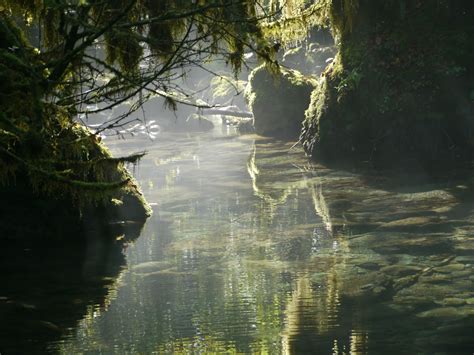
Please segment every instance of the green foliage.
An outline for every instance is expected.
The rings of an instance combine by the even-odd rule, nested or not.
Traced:
[[[292,45],[296,42],[303,40],[307,35],[310,29],[317,26],[325,27],[329,26],[331,5],[331,0],[314,1],[309,6],[307,1],[303,0],[296,0],[289,2],[276,0],[272,2],[271,6],[276,14],[281,12],[282,15],[274,19],[271,18],[262,25],[264,35],[269,38],[278,41],[287,46]]]
[[[344,74],[343,78],[339,83],[336,88],[336,89],[340,96],[342,96],[347,92],[355,90],[358,86],[360,82],[363,77],[363,74],[359,71],[356,69],[354,69]]]
[[[296,42],[303,40],[311,29],[317,27],[326,27],[330,28],[336,40],[340,40],[344,34],[352,32],[355,20],[359,7],[359,0],[325,0],[311,1],[301,0],[283,1],[273,0],[273,8],[280,8],[283,15],[273,21],[268,21],[263,27],[264,34],[270,38],[277,40],[286,45],[292,45]]]

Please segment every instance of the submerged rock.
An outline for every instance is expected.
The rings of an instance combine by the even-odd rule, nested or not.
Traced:
[[[463,264],[457,263],[454,263],[443,266],[433,268],[435,272],[442,273],[451,273],[464,270],[465,266]]]
[[[422,268],[418,266],[412,265],[395,264],[395,265],[386,266],[380,270],[382,272],[398,278],[413,275],[419,274],[422,270]]]
[[[460,309],[453,307],[440,307],[442,308],[437,308],[423,312],[417,314],[417,317],[422,318],[431,318],[440,319],[447,320],[445,319],[453,320],[457,320],[468,317],[467,316],[467,314],[463,313]]]
[[[425,298],[428,303],[432,303],[445,302],[442,300],[457,298],[465,299],[462,293],[466,291],[467,289],[458,285],[449,283],[437,284],[423,282],[419,281],[408,287],[402,289],[395,295],[394,300],[399,303],[404,303],[413,297],[418,297]]]
[[[168,269],[172,265],[170,262],[164,261],[149,261],[151,262],[147,262],[141,263],[132,267],[132,271],[136,273],[144,273],[144,274],[152,272],[162,271]]]
[[[470,298],[466,300],[466,303],[469,305],[474,305],[474,297],[472,298]]]
[[[460,298],[456,298],[452,297],[450,298],[446,298],[440,301],[436,301],[435,303],[443,306],[458,306],[463,305],[467,302],[466,301]]]
[[[317,272],[312,274],[310,279],[313,284],[321,285],[326,283],[327,281],[328,273],[326,272]]]
[[[244,134],[253,133],[255,132],[255,128],[253,124],[253,120],[242,120],[238,123],[237,128],[237,129],[240,134]]]
[[[427,224],[436,221],[436,219],[428,217],[408,217],[410,218],[406,218],[385,223],[378,228],[385,229],[395,229],[408,228],[426,225]]]

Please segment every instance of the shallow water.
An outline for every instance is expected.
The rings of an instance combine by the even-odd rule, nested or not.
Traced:
[[[219,127],[208,133],[162,133],[154,142],[142,140],[109,141],[114,153],[121,155],[144,149],[149,153],[135,169],[135,173],[154,212],[139,238],[126,249],[126,266],[109,290],[106,301],[88,307],[87,313],[57,341],[49,342],[49,350],[68,354],[85,352],[120,353],[310,353],[331,354],[429,353],[472,353],[474,349],[474,194],[471,180],[450,175],[434,180],[420,173],[395,178],[373,173],[362,174],[328,169],[308,162],[303,153],[288,143],[251,136],[238,136],[230,128]]]

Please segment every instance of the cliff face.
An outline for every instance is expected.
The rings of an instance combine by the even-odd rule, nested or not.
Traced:
[[[421,164],[429,167],[436,163],[472,157],[474,139],[474,41],[474,25],[471,20],[474,13],[474,3],[466,1],[440,1],[436,0],[402,1],[335,0],[331,2],[331,27],[336,36],[338,55],[330,67],[325,71],[317,89],[313,92],[310,106],[307,111],[301,138],[306,151],[315,158],[328,162],[347,160],[353,162],[369,162],[375,166]]]

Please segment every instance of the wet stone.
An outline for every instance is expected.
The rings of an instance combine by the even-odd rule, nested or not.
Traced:
[[[366,263],[357,264],[356,266],[363,269],[372,270],[378,270],[380,269],[380,265],[376,263],[372,262],[364,262]]]
[[[463,305],[467,302],[466,301],[460,298],[446,298],[440,301],[436,301],[435,303],[440,305],[443,306],[458,306]]]
[[[452,278],[469,278],[469,276],[473,274],[473,270],[469,270],[467,269],[465,270],[454,272],[451,274]]]
[[[434,212],[441,213],[445,213],[449,212],[452,208],[452,206],[444,206],[442,207],[441,207],[433,209]]]
[[[433,270],[440,273],[452,273],[456,271],[460,271],[464,270],[465,267],[464,264],[458,263],[452,263],[454,264],[449,264],[444,266],[436,267]]]
[[[433,273],[433,274],[421,277],[420,277],[419,281],[422,282],[433,283],[437,283],[450,282],[451,280],[451,276],[447,274],[443,274]]]
[[[437,308],[423,312],[417,314],[417,317],[424,318],[449,319],[450,320],[466,318],[467,316],[466,314],[462,312],[459,308],[453,307],[440,307],[442,308]]]
[[[152,261],[150,262],[146,262],[133,266],[132,269],[135,273],[147,273],[154,272],[166,269],[170,267],[170,263],[168,262],[156,261]]]
[[[389,222],[384,224],[379,227],[382,229],[395,229],[409,227],[420,226],[435,222],[437,221],[437,219],[428,217],[408,217],[410,218],[406,218]]]
[[[457,279],[455,282],[450,285],[453,290],[457,290],[468,291],[473,289],[473,282],[470,280]]]
[[[470,263],[470,264],[474,263],[474,256],[459,256],[455,258],[455,261],[462,263]],[[469,266],[471,265],[467,265],[465,266]]]
[[[459,307],[459,311],[466,315],[467,316],[474,316],[474,305],[469,305],[465,306]]]
[[[460,250],[461,251],[470,251],[474,250],[474,240],[472,237],[472,232],[468,232],[470,233],[467,235],[459,235],[459,234],[454,236],[453,239],[456,243],[456,249]],[[461,253],[457,255],[461,256],[459,257],[464,257],[468,259],[467,261],[471,263],[473,262],[472,255],[474,254],[470,253]]]
[[[401,290],[398,294],[399,297],[405,297],[409,296],[420,297],[425,297],[433,301],[440,300],[445,298],[452,297],[455,292],[451,285],[444,285],[421,283],[416,283],[410,287],[405,288]]]
[[[466,303],[469,305],[474,305],[474,298],[470,298],[466,300]]]
[[[375,295],[380,295],[386,291],[388,290],[385,287],[381,286],[377,286],[373,288],[372,291],[374,294]]]
[[[383,273],[387,274],[392,275],[395,277],[401,277],[416,274],[422,271],[422,268],[418,266],[406,265],[396,264],[398,265],[392,265],[385,267],[380,270]]]
[[[320,272],[312,274],[311,278],[311,282],[315,284],[321,284],[326,283],[327,274],[324,272]]]
[[[390,305],[389,303],[389,308],[397,312],[402,313],[411,312],[416,308],[412,305],[414,304],[403,304],[391,303]]]
[[[422,296],[407,296],[401,297],[397,295],[397,296],[394,297],[394,301],[398,304],[409,305],[430,305],[433,303],[431,298],[426,297]]]
[[[446,252],[453,248],[450,243],[446,238],[439,235],[419,235],[415,236],[410,233],[392,234],[394,233],[385,233],[381,235],[378,233],[377,237],[373,238],[369,241],[371,249],[382,254],[403,254],[415,256],[420,255],[429,255],[440,252]]]

